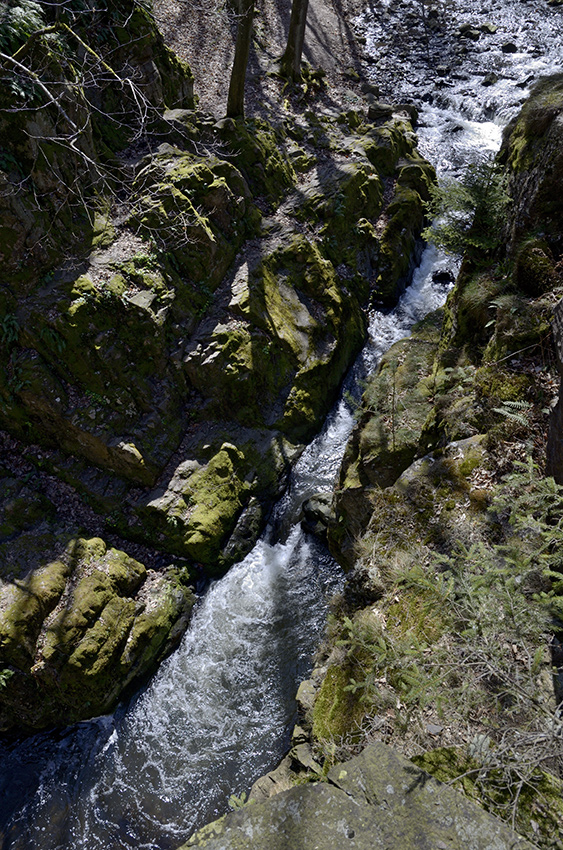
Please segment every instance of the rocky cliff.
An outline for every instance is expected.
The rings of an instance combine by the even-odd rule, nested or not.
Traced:
[[[7,10],[0,29],[16,59],[3,64],[0,132],[7,141],[0,162],[0,248],[5,275],[0,290],[0,427],[4,428],[0,484],[3,502],[0,631],[1,727],[39,728],[108,710],[124,687],[143,676],[182,633],[191,603],[190,587],[199,575],[218,575],[250,550],[285,485],[291,464],[320,425],[365,334],[364,308],[372,299],[391,304],[406,283],[417,250],[432,168],[417,154],[410,110],[388,108],[369,119],[367,102],[348,112],[304,105],[281,122],[217,120],[196,110],[190,71],[168,51],[144,6],[109,2],[58,15],[53,8],[28,1]],[[159,614],[149,600],[158,584]]]
[[[333,758],[375,739],[394,743],[442,780],[464,776],[457,786],[503,818],[510,809],[513,824],[533,841],[550,848],[563,838],[563,813],[560,806],[560,752],[556,706],[562,695],[559,672],[562,619],[559,529],[563,512],[562,492],[552,478],[544,478],[545,466],[560,481],[560,402],[549,415],[558,385],[551,343],[553,313],[557,342],[563,286],[561,201],[558,178],[563,140],[561,135],[562,93],[560,76],[539,83],[517,119],[507,128],[499,158],[511,199],[498,246],[483,256],[469,252],[444,310],[419,323],[410,338],[392,346],[365,390],[357,425],[348,445],[335,498],[337,520],[328,531],[333,552],[350,573],[303,710],[318,751]]]

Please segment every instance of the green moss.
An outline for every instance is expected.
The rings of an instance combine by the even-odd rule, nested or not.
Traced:
[[[535,165],[543,142],[544,135],[550,127],[553,120],[563,109],[563,79],[560,74],[542,80],[534,86],[529,99],[524,105],[519,115],[512,125],[505,141],[508,146],[508,156],[511,169],[517,173],[528,170]]]
[[[378,127],[373,127],[368,130],[363,138],[361,143],[369,160],[383,176],[391,176],[394,171],[399,158],[412,152],[412,143],[405,131],[405,125],[400,122],[391,122]]]
[[[254,231],[256,224],[255,211],[251,203],[248,187],[239,170],[229,163],[211,157],[203,158],[177,151],[162,153],[141,174],[134,185],[136,196],[131,220],[135,228],[156,241],[161,249],[173,255],[176,266],[187,274],[191,281],[214,290],[226,272],[243,240]]]
[[[532,239],[526,241],[519,251],[516,260],[514,278],[518,289],[525,294],[533,298],[550,291],[556,285],[557,279],[554,260],[547,242],[543,239]]]
[[[223,417],[234,417],[244,425],[279,427],[293,442],[313,433],[331,404],[343,374],[361,343],[364,323],[357,301],[353,298],[345,298],[333,268],[316,247],[303,237],[295,237],[290,244],[268,255],[237,288],[231,303],[236,319],[216,324],[211,335],[185,359],[185,367],[191,383],[210,399],[210,409]]]
[[[241,509],[243,497],[249,486],[238,476],[238,471],[244,459],[244,455],[232,445],[224,444],[220,452],[216,454],[205,468],[194,473],[189,480],[184,496],[188,505],[192,507],[183,537],[186,555],[211,567],[219,556],[221,545],[228,532],[232,529],[236,518]]]
[[[507,777],[499,770],[488,770],[477,760],[468,756],[461,748],[443,747],[412,757],[413,762],[442,782],[453,783],[453,787],[480,804],[488,811],[504,820],[510,819],[513,800],[511,790],[505,786]],[[520,788],[514,826],[518,832],[539,847],[547,848],[559,846],[554,836],[561,835],[563,823],[563,784],[560,779],[538,768],[534,776]],[[513,781],[517,784],[516,774]]]
[[[8,579],[2,582],[2,607],[0,613],[0,650],[5,661],[12,664],[25,667],[33,656],[35,642],[38,636],[44,619],[56,605],[64,590],[67,578],[71,571],[68,565],[61,561],[55,560],[17,579]],[[26,548],[29,557],[31,547],[41,541],[36,538],[28,539]],[[9,547],[13,550],[9,553],[12,561],[15,547]]]
[[[336,741],[342,736],[352,731],[357,720],[362,714],[357,702],[351,692],[346,690],[349,683],[349,671],[342,666],[334,666],[329,668],[314,702],[312,732],[315,741]]]
[[[412,462],[418,450],[422,429],[431,409],[432,403],[427,376],[431,373],[439,338],[440,314],[433,316],[414,330],[411,339],[396,343],[384,356],[377,372],[368,382],[362,401],[364,412],[360,420],[354,442],[357,447],[356,452],[345,459],[345,466],[355,462],[361,469],[361,480],[384,487],[393,483],[404,469]]]
[[[264,195],[272,202],[278,202],[281,198],[297,181],[293,166],[280,145],[280,131],[275,129],[263,119],[242,120],[234,121],[227,119],[219,124],[219,131],[222,139],[228,146],[236,166],[242,173],[255,194]]]
[[[529,375],[520,374],[497,366],[483,366],[475,371],[475,386],[479,396],[488,407],[493,406],[505,401],[520,401],[526,399],[531,386],[531,379]]]
[[[13,688],[0,690],[0,726],[20,726],[27,729],[39,729],[52,724],[65,724],[109,710],[130,683],[149,672],[160,657],[179,637],[188,620],[193,600],[192,592],[172,573],[147,573],[144,566],[121,551],[108,548],[102,539],[51,537],[46,542],[41,535],[28,533],[18,538],[10,553],[10,565],[21,563],[23,575],[19,578],[8,577],[2,581],[2,604],[0,608],[0,650],[3,660],[14,667]],[[42,543],[52,549],[66,547],[63,558],[42,565]]]
[[[320,231],[323,241],[323,252],[336,266],[343,262],[349,265],[352,270],[363,274],[366,263],[365,253],[375,261],[377,254],[377,243],[374,229],[370,219],[376,220],[381,210],[383,189],[378,173],[369,163],[361,163],[343,166],[336,174],[337,178],[332,187],[324,187],[320,196],[308,198],[299,211],[300,217],[310,220],[320,219],[325,221]]]
[[[504,360],[513,352],[529,351],[534,345],[541,345],[549,337],[551,326],[552,305],[548,298],[544,301],[538,299],[531,302],[516,294],[503,296],[496,301],[496,316],[493,324],[494,332],[483,353],[483,361],[488,362]]]
[[[380,241],[379,272],[376,283],[377,297],[385,303],[391,304],[395,303],[397,296],[405,287],[413,269],[417,243],[424,223],[424,210],[420,194],[415,189],[397,184],[395,195],[385,212],[386,222]]]
[[[492,325],[491,321],[495,307],[495,299],[505,290],[506,282],[491,276],[488,272],[460,273],[456,286],[448,298],[446,309],[447,321],[444,327],[442,347],[446,344],[460,347],[467,344],[473,350],[483,346],[492,334]]]

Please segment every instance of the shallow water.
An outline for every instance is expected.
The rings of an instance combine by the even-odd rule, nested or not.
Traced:
[[[476,3],[451,0],[425,3],[426,30],[421,12],[421,0],[381,0],[356,22],[357,29],[366,39],[366,52],[372,58],[368,68],[368,78],[379,86],[382,100],[415,103],[420,110],[420,121],[417,129],[420,151],[431,160],[440,174],[454,174],[475,158],[499,149],[503,128],[517,112],[528,96],[530,88],[540,77],[563,72],[563,8],[549,7],[544,0],[500,0]],[[477,30],[489,24],[496,28],[496,33],[481,32],[477,41],[455,35],[465,23]],[[514,53],[504,53],[502,47],[511,44],[517,49]]]

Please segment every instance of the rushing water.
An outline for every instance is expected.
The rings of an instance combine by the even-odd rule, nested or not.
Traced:
[[[563,7],[549,7],[545,0],[425,0],[425,18],[422,17],[422,0],[378,0],[373,14],[368,13],[354,22],[366,40],[366,51],[371,61],[368,67],[368,77],[379,86],[382,98],[397,102],[414,102],[420,110],[419,147],[442,174],[456,173],[474,158],[497,150],[501,140],[502,129],[528,97],[530,86],[540,77],[563,71]],[[457,35],[466,24],[479,33],[477,40]],[[482,31],[491,25],[495,32]]]
[[[210,589],[198,606],[189,629],[177,651],[165,662],[145,690],[113,715],[82,723],[56,734],[38,735],[17,745],[1,745],[0,824],[3,850],[103,850],[175,848],[196,828],[224,811],[229,794],[246,790],[257,777],[273,767],[286,748],[294,718],[296,685],[310,670],[310,658],[324,627],[327,598],[341,583],[340,571],[322,546],[302,532],[298,524],[300,505],[309,495],[332,488],[354,420],[348,399],[358,396],[361,382],[392,343],[408,334],[413,323],[444,302],[445,290],[431,281],[435,269],[451,268],[451,260],[428,248],[411,284],[394,311],[371,315],[368,342],[346,382],[345,392],[316,440],[306,449],[295,469],[291,485],[276,512],[277,543],[271,529],[248,556]],[[434,5],[449,28],[441,43],[434,33],[411,45],[401,39],[401,25],[411,20],[411,37],[421,8],[419,1],[382,0],[375,15],[358,22],[373,58],[371,72],[386,97],[423,103],[419,129],[420,147],[442,173],[454,173],[474,155],[498,149],[502,126],[525,98],[529,82],[539,74],[561,70],[563,48],[556,25],[562,13],[539,1],[508,0],[474,9],[460,1]],[[464,54],[452,31],[466,20],[477,25],[487,21],[497,24],[500,30],[468,44]],[[501,45],[513,39],[517,52],[504,54]],[[497,80],[483,87],[486,74],[494,72]]]
[[[178,650],[164,663],[147,688],[131,704],[114,715],[78,725],[56,735],[40,735],[2,752],[3,778],[0,782],[0,809],[6,828],[6,848],[49,850],[177,847],[194,829],[221,813],[230,793],[246,790],[257,777],[275,765],[287,746],[295,712],[294,696],[298,682],[309,673],[311,656],[324,628],[327,599],[338,587],[342,575],[324,547],[303,533],[297,521],[302,500],[320,490],[331,492],[354,417],[346,399],[359,394],[358,383],[372,369],[392,343],[408,334],[412,324],[444,301],[445,289],[432,283],[432,272],[449,264],[445,258],[430,248],[396,309],[387,314],[373,313],[370,324],[370,339],[346,382],[346,393],[330,415],[320,436],[305,450],[294,471],[291,487],[278,507],[276,524],[290,530],[279,543],[267,543],[267,533],[250,554],[207,591]]]

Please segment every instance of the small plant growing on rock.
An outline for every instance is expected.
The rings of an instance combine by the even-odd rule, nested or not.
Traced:
[[[420,765],[434,773],[434,763],[451,761],[449,773],[435,773],[443,781],[455,781],[471,796],[542,847],[553,847],[551,837],[563,828],[560,778],[563,771],[563,749],[561,745],[561,684],[554,694],[549,631],[560,628],[563,612],[563,489],[551,479],[541,478],[531,459],[528,464],[517,464],[494,493],[487,523],[477,540],[454,538],[445,546],[419,545],[415,552],[411,542],[388,558],[388,539],[365,536],[363,566],[381,578],[385,590],[376,603],[342,616],[335,652],[340,652],[340,667],[329,668],[332,684],[330,707],[334,714],[345,712],[346,724],[327,726],[318,739],[327,760],[345,759],[374,739],[401,746],[408,755],[420,757]],[[486,741],[477,753],[472,743]]]
[[[246,792],[243,791],[239,796],[233,794],[229,796],[228,803],[229,807],[234,811],[239,810],[249,803]]]
[[[12,314],[7,314],[0,323],[0,330],[1,340],[5,345],[9,345],[17,340],[19,335],[20,329],[18,320],[16,316]]]

